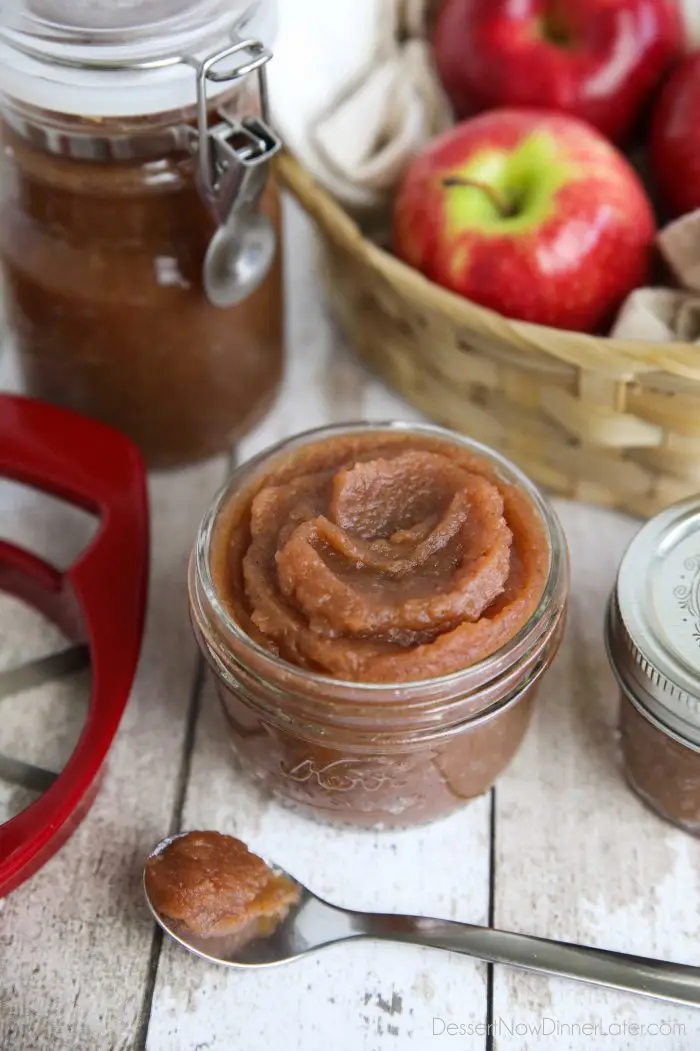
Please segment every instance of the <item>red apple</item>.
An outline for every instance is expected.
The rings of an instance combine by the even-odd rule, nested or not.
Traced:
[[[587,121],[613,141],[620,143],[629,136],[641,111],[672,62],[681,55],[684,37],[683,23],[677,0],[445,0],[436,20],[434,43],[437,71],[460,117],[500,106],[542,107],[566,112]]]
[[[650,165],[662,202],[673,218],[700,207],[700,53],[687,57],[673,73],[661,93],[653,115],[650,149]]]
[[[503,315],[563,329],[593,332],[608,324],[626,294],[646,281],[655,233],[653,210],[639,179],[623,155],[589,125],[568,116],[541,111],[501,109],[482,114],[451,129],[433,141],[409,166],[397,195],[394,219],[394,250],[399,257],[437,283]]]

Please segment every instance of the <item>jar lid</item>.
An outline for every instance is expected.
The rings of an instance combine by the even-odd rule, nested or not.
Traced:
[[[607,636],[610,658],[624,688],[671,731],[691,743],[700,745],[700,498],[694,497],[667,509],[646,524],[631,543],[622,560],[610,606]]]
[[[193,107],[196,97],[197,69],[216,51],[233,41],[250,38],[270,48],[277,30],[277,0],[8,0],[0,4],[0,92],[17,101],[56,113],[87,118],[109,118],[153,115]],[[212,78],[206,82],[207,96],[214,97],[231,86],[222,78]]]

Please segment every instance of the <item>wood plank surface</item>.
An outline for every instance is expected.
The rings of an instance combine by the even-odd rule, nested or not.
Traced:
[[[557,503],[572,553],[572,583],[568,630],[558,660],[543,683],[534,725],[517,759],[495,789],[495,926],[617,950],[700,965],[700,843],[657,818],[629,791],[619,771],[616,734],[618,696],[604,650],[603,629],[604,612],[620,558],[640,523],[602,510]],[[700,1012],[613,992],[496,969],[493,1006],[494,1046],[499,1051],[564,1051],[640,1049],[644,1051],[695,1051],[700,1045]]]
[[[154,556],[147,633],[136,687],[110,761],[109,775],[92,813],[63,851],[32,881],[0,904],[0,1051],[318,1051],[376,1051],[448,1047],[471,1051],[623,1051],[693,1051],[700,1046],[700,1014],[482,965],[429,950],[353,944],[266,974],[229,973],[196,960],[155,932],[140,895],[140,865],[151,846],[174,828],[209,827],[235,833],[338,903],[371,909],[417,911],[496,925],[699,963],[700,844],[650,815],[625,788],[616,767],[614,723],[616,697],[602,646],[602,612],[619,557],[638,524],[603,511],[559,504],[573,558],[572,610],[565,645],[543,688],[535,721],[520,754],[492,795],[478,800],[458,815],[415,832],[371,833],[332,830],[310,822],[265,799],[237,772],[224,737],[222,719],[209,683],[202,678],[186,614],[185,569],[198,521],[227,467],[219,462],[152,480]],[[288,216],[289,368],[284,393],[273,412],[238,450],[242,459],[291,433],[333,420],[421,418],[356,365],[326,317],[315,280],[313,239],[306,223],[291,209]],[[27,760],[59,767],[80,724],[86,684],[77,678],[25,696],[27,723],[15,702],[0,702],[0,749],[19,748]],[[20,537],[43,553],[66,562],[87,540],[90,522],[0,482],[0,535]],[[0,604],[0,669],[57,648],[61,641],[26,611],[4,600]],[[23,802],[6,791],[0,798],[0,815]],[[452,1037],[443,1029],[450,1021],[464,1031]]]
[[[478,1024],[486,1018],[486,968],[467,959],[451,959],[429,950],[362,944],[336,948],[292,966],[261,973],[232,973],[202,964],[172,944],[166,945],[160,962],[147,1043],[147,1051],[188,1051],[200,1044],[207,1051],[225,1051],[236,1046],[301,1051],[331,1046],[352,1051],[423,1046],[432,1038],[434,1007],[440,1001]],[[238,835],[254,849],[276,860],[313,889],[338,904],[377,911],[408,911],[484,923],[488,915],[489,797],[484,797],[457,817],[416,832],[378,833],[333,830],[313,823],[260,796],[235,769],[224,736],[224,723],[210,689],[205,689],[182,821],[182,828],[213,828]],[[242,459],[295,432],[326,423],[366,418],[383,419],[407,415],[400,401],[364,374],[340,348],[309,276],[314,270],[313,244],[305,223],[291,210],[289,236],[295,247],[289,278],[291,291],[289,321],[290,368],[279,410],[241,446]],[[483,1037],[470,1046],[482,1049]]]
[[[187,617],[185,576],[187,560],[201,511],[225,475],[222,461],[152,480],[151,487],[153,554],[147,627],[137,681],[117,739],[109,757],[107,778],[92,811],[62,851],[36,876],[0,903],[0,1048],[4,1051],[125,1051],[142,1045],[144,998],[152,961],[153,928],[141,898],[140,875],[142,857],[170,825],[179,794],[186,730],[196,668],[196,655]],[[0,702],[0,750],[58,770],[68,758],[85,703],[85,684],[65,682]],[[81,514],[0,481],[0,535],[20,540],[32,549],[64,566],[84,547],[93,527]],[[31,612],[4,598],[0,607],[0,666],[9,667],[62,647],[60,637]],[[20,803],[17,789],[4,788],[0,807],[14,812]]]

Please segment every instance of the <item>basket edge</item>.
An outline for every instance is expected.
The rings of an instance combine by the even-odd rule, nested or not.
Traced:
[[[349,252],[358,260],[380,272],[398,293],[420,303],[425,309],[447,316],[454,324],[475,330],[481,335],[547,354],[570,365],[585,369],[598,369],[623,377],[645,372],[662,371],[693,382],[700,382],[700,347],[687,343],[666,344],[615,339],[549,328],[531,323],[511,320],[441,287],[382,248],[365,239],[358,225],[332,196],[305,168],[291,152],[284,150],[274,160],[275,172],[280,185],[292,195],[326,238]]]

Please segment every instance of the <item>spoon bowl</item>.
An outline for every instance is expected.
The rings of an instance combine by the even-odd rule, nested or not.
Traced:
[[[338,907],[321,899],[277,865],[264,859],[273,873],[284,876],[300,889],[299,900],[273,932],[265,936],[242,942],[234,936],[201,938],[159,913],[150,898],[144,869],[144,891],[149,908],[160,927],[187,950],[210,962],[233,968],[265,968],[288,963],[330,946],[357,939],[395,942],[424,946],[469,956],[482,961],[619,990],[663,1001],[700,1007],[700,968],[503,931],[471,924],[423,917],[360,912]],[[159,843],[147,859],[163,852],[179,836],[171,836]]]
[[[355,924],[356,917],[362,920],[362,914],[340,909],[320,899],[279,866],[264,859],[271,871],[295,884],[301,893],[298,902],[271,934],[240,944],[230,936],[199,937],[178,923],[159,913],[150,898],[144,869],[144,894],[150,911],[161,928],[183,947],[206,960],[233,968],[254,968],[269,967],[293,961],[311,952],[332,944],[364,935],[363,927]],[[151,853],[148,858],[159,855],[178,838],[183,838],[187,832],[164,839]]]
[[[276,236],[272,224],[266,215],[259,213],[252,213],[244,219],[239,219],[219,228],[212,239],[204,261],[204,287],[206,295],[212,304],[221,308],[236,306],[249,297],[259,286],[266,276],[273,262],[276,249]]]

